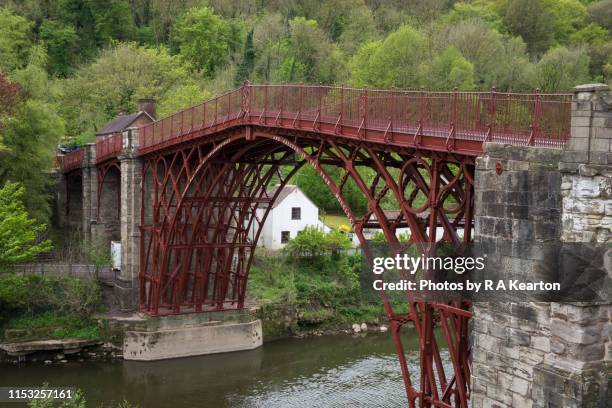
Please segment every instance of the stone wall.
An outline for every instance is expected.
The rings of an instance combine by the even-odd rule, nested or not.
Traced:
[[[475,240],[483,242],[500,242],[494,246],[505,253],[496,254],[503,258],[502,267],[510,272],[532,276],[546,270],[546,255],[537,249],[539,243],[556,242],[611,242],[612,210],[610,199],[612,190],[610,145],[612,121],[607,87],[589,85],[577,88],[572,111],[572,139],[566,151],[487,144],[482,158],[477,161],[475,180]],[[474,304],[473,332],[472,407],[605,407],[612,399],[611,371],[612,361],[612,306],[608,304],[523,302],[519,303],[488,302]]]

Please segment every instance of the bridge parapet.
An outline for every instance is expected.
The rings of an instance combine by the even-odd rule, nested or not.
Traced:
[[[480,154],[484,141],[494,141],[516,145],[533,145],[559,148],[565,145],[569,137],[571,94],[513,93],[490,91],[463,91],[437,92],[421,90],[382,90],[299,84],[246,85],[142,127],[139,143],[143,152],[148,152],[241,124],[271,126],[320,132],[326,134],[404,145],[428,145],[436,149],[461,151],[475,155]]]

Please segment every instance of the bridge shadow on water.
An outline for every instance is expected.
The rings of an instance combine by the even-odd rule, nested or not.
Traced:
[[[81,388],[92,406],[126,399],[144,408],[183,407],[339,407],[347,406],[388,407],[407,406],[407,401],[396,354],[390,335],[377,333],[360,336],[325,336],[312,338],[281,340],[265,344],[262,348],[250,351],[150,362],[70,362],[61,366],[34,364],[3,369],[0,373],[1,385],[37,386],[47,381],[50,386],[67,386]],[[415,332],[407,329],[404,342],[408,355],[412,377],[419,381],[418,340]],[[441,354],[446,367],[450,369],[448,354],[444,349]]]

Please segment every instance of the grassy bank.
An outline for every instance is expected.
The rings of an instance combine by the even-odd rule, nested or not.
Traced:
[[[262,305],[268,316],[262,316],[264,321],[264,333],[269,336],[299,334],[315,330],[326,331],[336,331],[349,329],[352,323],[387,324],[381,300],[375,299],[366,300],[360,286],[361,254],[324,255],[311,257],[293,257],[280,252],[267,252],[259,248],[249,277],[248,296],[250,300]],[[275,321],[284,320],[286,324],[281,327],[276,327]]]
[[[92,316],[101,306],[101,291],[98,283],[94,281],[83,281],[75,278],[63,276],[24,276],[13,274],[5,274],[0,277],[0,339],[8,341],[17,341],[72,338],[81,339],[94,339],[99,338],[98,326]]]

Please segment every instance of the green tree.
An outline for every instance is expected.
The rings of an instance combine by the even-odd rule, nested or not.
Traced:
[[[467,20],[451,25],[445,25],[441,27],[443,34],[439,38],[436,48],[441,48],[450,45],[458,49],[464,57],[474,65],[474,81],[476,86],[480,88],[489,88],[494,86],[501,90],[530,88],[532,84],[532,67],[529,61],[525,44],[520,37],[505,37],[481,21],[473,20]]]
[[[357,76],[351,75],[351,83],[379,87],[389,87],[393,86],[403,88],[415,87],[421,85],[421,64],[427,60],[426,44],[424,36],[415,29],[409,26],[403,26],[390,35],[381,43],[366,43],[357,53],[351,61],[351,66],[357,70]],[[363,59],[361,58],[369,54],[369,58]]]
[[[197,69],[202,71],[205,76],[211,77],[221,66],[225,65],[231,52],[236,49],[236,44],[239,39],[230,23],[214,13],[210,7],[197,7],[190,10],[178,18],[172,29],[172,44],[178,51],[182,58]]]
[[[25,66],[28,60],[29,50],[32,45],[32,23],[20,16],[13,14],[8,8],[0,8],[0,70],[9,73],[15,69]]]
[[[296,77],[295,80],[303,80],[309,82],[316,82],[333,83],[338,76],[342,74],[343,68],[343,59],[341,55],[337,53],[336,47],[319,27],[316,20],[308,19],[301,17],[296,17],[290,21],[290,34],[288,54],[282,64],[294,64],[294,72],[296,67],[303,67],[303,78]],[[293,62],[290,58],[294,58]]]
[[[60,99],[60,111],[68,126],[68,135],[81,137],[86,140],[91,140],[95,131],[121,112],[134,112],[137,108],[137,100],[143,97],[154,97],[161,101],[168,101],[165,97],[167,93],[174,91],[178,88],[193,85],[194,80],[178,57],[170,55],[165,48],[153,48],[137,46],[134,42],[116,45],[104,50],[96,61],[78,70],[73,77],[60,81],[62,92]]]
[[[544,52],[554,42],[554,33],[555,17],[546,6],[545,0],[509,0],[504,15],[504,23],[514,35],[520,35],[526,43],[529,51],[533,55],[538,55]]]
[[[612,30],[612,0],[601,0],[603,1],[594,2],[588,5],[587,10],[591,19],[596,23],[603,26],[609,30]]]
[[[252,30],[248,32],[245,43],[244,52],[242,59],[238,67],[236,75],[235,84],[238,86],[242,84],[246,80],[250,79],[255,66],[255,61],[256,57],[255,50],[253,43],[253,32]]]
[[[474,71],[473,64],[464,58],[460,51],[450,46],[439,55],[435,57],[430,66],[428,74],[424,76],[427,80],[427,85],[432,88],[447,89],[457,88],[461,90],[470,89],[474,88]]]
[[[16,109],[14,115],[4,120],[2,126],[4,142],[9,150],[6,158],[0,162],[0,181],[12,180],[21,182],[25,186],[24,201],[30,214],[40,221],[45,222],[49,219],[50,214],[49,197],[49,188],[52,180],[49,171],[52,167],[57,143],[64,134],[64,123],[51,106],[38,100],[29,99],[19,105]]]
[[[47,240],[40,240],[40,235],[45,231],[46,226],[37,222],[37,221],[29,216],[23,203],[24,187],[17,183],[7,182],[0,189],[0,270],[6,270],[16,263],[23,262],[31,260],[40,253],[51,250],[51,242]]]
[[[536,69],[536,75],[538,86],[545,91],[557,91],[561,90],[566,91],[581,83],[589,81],[589,58],[585,50],[581,48],[568,49],[564,47],[557,47],[548,51],[538,63]]]
[[[50,73],[65,76],[69,74],[71,68],[76,62],[78,51],[78,45],[79,39],[76,31],[74,27],[64,25],[60,22],[51,20],[47,20],[40,26],[40,37],[46,44],[49,58],[48,67]]]

